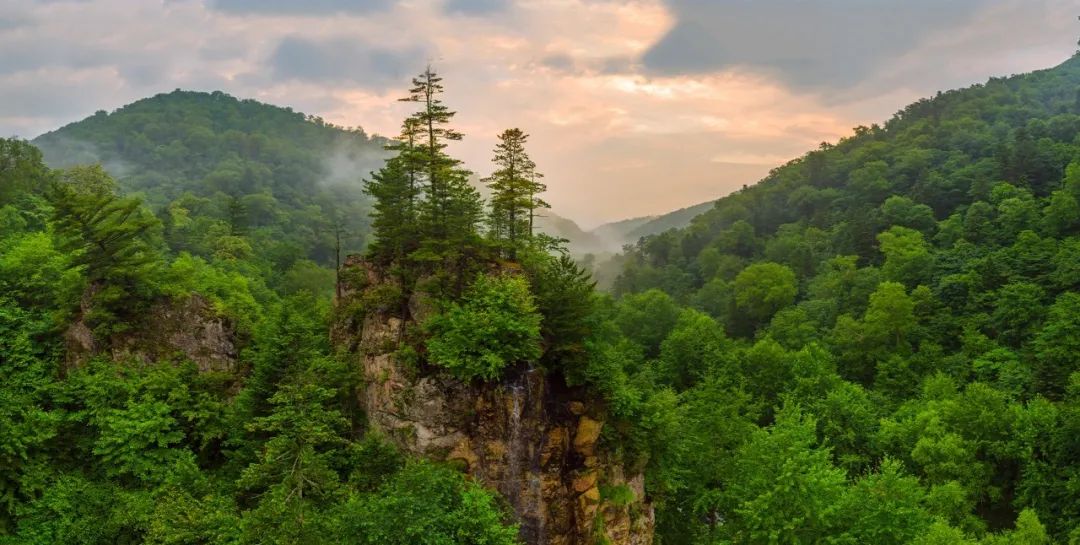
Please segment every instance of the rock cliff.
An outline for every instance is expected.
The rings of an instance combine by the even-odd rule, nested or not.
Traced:
[[[66,359],[65,364],[69,369],[80,366],[95,355],[104,354],[117,361],[131,359],[152,362],[180,356],[197,364],[201,371],[235,371],[238,357],[237,334],[231,322],[217,313],[210,302],[201,296],[195,295],[180,299],[163,298],[150,307],[145,318],[125,332],[101,338],[88,327],[84,318],[89,312],[89,301],[92,295],[89,291],[84,297],[79,315],[64,333]]]
[[[412,294],[408,311],[356,302],[373,299],[369,295],[388,288],[389,281],[356,257],[346,261],[338,303],[339,312],[333,331],[335,343],[353,358],[365,381],[360,400],[370,424],[410,454],[458,464],[472,477],[501,494],[517,515],[523,540],[530,545],[581,545],[608,543],[615,545],[651,545],[653,533],[653,510],[646,498],[642,474],[628,474],[603,445],[603,408],[582,389],[568,388],[560,377],[523,365],[511,370],[498,382],[463,382],[420,364],[410,364],[396,355],[399,342],[416,323],[412,317],[428,315],[422,294]]]

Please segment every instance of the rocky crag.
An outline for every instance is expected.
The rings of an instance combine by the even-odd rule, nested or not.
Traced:
[[[75,320],[64,333],[66,361],[64,366],[69,369],[81,366],[94,356],[106,355],[114,361],[133,360],[152,362],[177,358],[189,360],[197,364],[201,371],[236,371],[240,340],[233,323],[215,311],[211,302],[198,294],[176,299],[164,298],[151,305],[144,318],[127,331],[102,338],[93,332],[85,321],[90,312],[90,301],[94,292],[87,290]]]
[[[645,494],[643,475],[628,473],[605,448],[602,436],[604,425],[602,406],[581,389],[567,387],[560,377],[524,365],[511,370],[498,382],[463,382],[427,366],[411,364],[396,351],[408,330],[429,313],[422,293],[412,293],[408,309],[386,308],[356,302],[372,299],[371,295],[394,287],[381,274],[357,258],[350,258],[345,265],[333,335],[336,344],[353,358],[366,383],[359,396],[371,426],[413,455],[458,464],[472,477],[501,494],[517,516],[524,542],[530,545],[652,545],[654,514]]]

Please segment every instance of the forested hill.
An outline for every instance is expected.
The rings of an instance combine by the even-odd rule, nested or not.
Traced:
[[[162,217],[173,248],[210,256],[220,242],[209,238],[227,231],[245,234],[259,255],[308,257],[324,265],[332,265],[336,230],[345,234],[345,250],[360,250],[367,231],[368,200],[362,193],[361,178],[381,166],[388,153],[382,148],[388,140],[324,122],[321,118],[251,100],[240,100],[222,92],[205,93],[178,90],[137,101],[108,114],[103,111],[32,140],[52,168],[100,162],[126,193],[140,195]],[[287,269],[292,263],[279,263]]]
[[[877,234],[893,225],[920,231],[927,243],[945,248],[961,240],[983,247],[1004,244],[1026,229],[1045,233],[1065,228],[1042,216],[1046,205],[1057,215],[1070,194],[1059,192],[1067,163],[1078,157],[1080,120],[1080,58],[1075,57],[1052,69],[1006,78],[992,78],[988,83],[943,93],[907,106],[882,126],[857,127],[853,135],[809,153],[773,171],[759,183],[720,200],[686,228],[666,232],[637,245],[637,260],[628,267],[620,283],[623,292],[659,287],[685,300],[719,273],[727,276],[749,260],[765,258],[790,265],[805,281],[818,269],[814,264],[830,254],[858,256],[861,264],[883,264]]]
[[[737,543],[1077,543],[1080,538],[1080,431],[1080,94],[1080,55],[1056,67],[951,91],[909,105],[883,124],[856,128],[853,134],[773,170],[762,182],[722,199],[688,226],[644,239],[630,251],[616,284],[620,329],[637,342],[646,363],[623,363],[631,382],[674,393],[679,437],[653,458],[659,476],[651,490],[669,489],[657,523],[665,543],[697,543],[717,537]]]

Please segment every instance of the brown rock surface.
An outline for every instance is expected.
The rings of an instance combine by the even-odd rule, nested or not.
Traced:
[[[617,463],[609,459],[598,440],[604,423],[586,415],[603,413],[585,391],[571,389],[537,369],[522,367],[507,370],[506,376],[498,382],[462,382],[430,369],[405,369],[392,354],[400,334],[417,314],[425,315],[430,304],[423,295],[412,294],[407,305],[413,314],[403,324],[399,317],[376,312],[341,319],[333,327],[335,344],[350,350],[367,385],[360,397],[372,427],[381,431],[407,452],[432,459],[460,461],[471,476],[504,496],[518,518],[524,542],[529,545],[589,545],[595,542],[597,512],[616,517],[615,533],[604,528],[611,545],[651,545],[653,533],[652,506],[639,499],[631,516],[629,507],[607,507],[599,492],[600,483],[632,486],[638,475],[627,481]],[[355,258],[346,261],[346,266],[355,269],[342,277],[360,279],[360,285],[341,285],[339,306],[381,282],[382,275]]]

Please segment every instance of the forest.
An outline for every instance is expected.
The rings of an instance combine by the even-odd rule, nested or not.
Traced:
[[[411,456],[369,423],[357,394],[368,386],[330,333],[333,324],[379,312],[414,324],[391,341],[395,363],[418,375],[497,385],[523,366],[594,399],[605,423],[598,442],[606,457],[644,476],[645,499],[620,486],[599,486],[602,502],[655,509],[653,544],[1071,545],[1080,543],[1080,80],[1080,56],[1054,68],[938,94],[775,169],[762,181],[719,200],[687,226],[642,238],[626,248],[610,294],[597,290],[586,269],[566,254],[567,241],[538,232],[536,219],[546,208],[542,170],[528,155],[528,132],[512,127],[499,134],[485,202],[470,181],[474,174],[447,149],[463,137],[442,97],[444,80],[429,68],[414,79],[403,100],[415,109],[392,140],[222,94],[171,93],[93,117],[33,141],[0,139],[0,482],[0,544],[221,543],[513,544],[524,541],[508,501],[454,464]],[[153,334],[193,304],[200,318],[235,332],[226,358],[192,356]],[[349,305],[340,287],[350,252],[386,278]],[[421,317],[411,303],[422,292],[434,310]],[[588,542],[611,542],[600,530]]]

